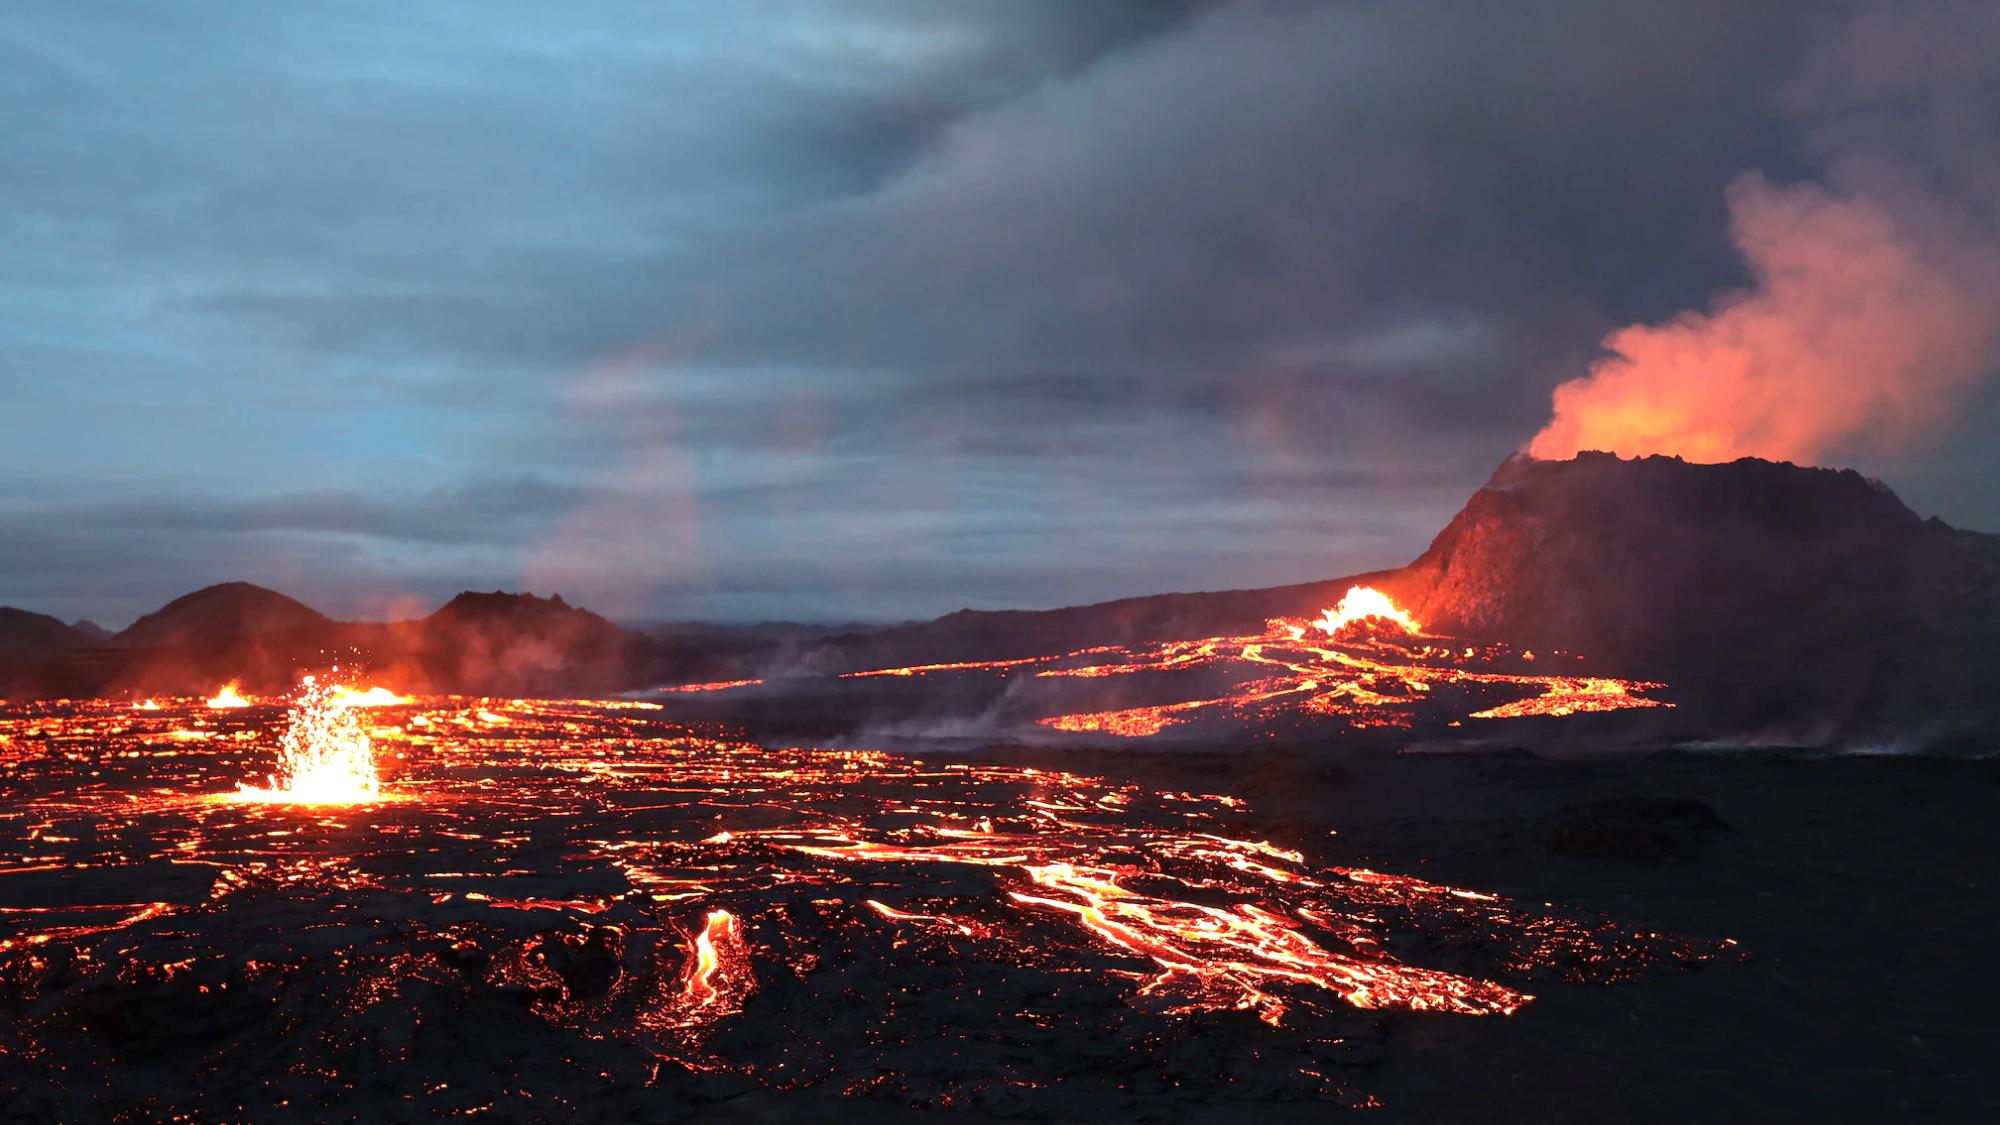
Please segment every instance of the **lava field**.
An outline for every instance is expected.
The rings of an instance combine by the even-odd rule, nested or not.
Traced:
[[[1731,944],[1645,932],[1599,914],[1332,863],[1330,841],[1271,842],[1251,831],[1241,798],[1159,790],[1064,772],[847,750],[761,747],[731,731],[671,722],[648,703],[376,696],[326,702],[381,775],[365,799],[309,803],[270,797],[308,709],[246,700],[11,704],[1,709],[0,1080],[11,1119],[157,1121],[432,1119],[476,1115],[511,1121],[672,1120],[760,1086],[1029,1119],[1161,1115],[1180,1102],[1312,1099],[1366,1106],[1386,1014],[1415,1009],[1458,1020],[1508,1020],[1544,982],[1625,982],[1739,953]]]

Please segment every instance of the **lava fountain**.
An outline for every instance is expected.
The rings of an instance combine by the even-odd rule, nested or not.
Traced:
[[[307,804],[340,804],[375,801],[380,795],[370,737],[355,714],[350,697],[379,702],[371,697],[383,688],[360,694],[324,679],[308,676],[303,682],[304,691],[292,706],[277,771],[269,778],[270,788],[239,785],[234,800]]]
[[[1352,587],[1334,608],[1322,611],[1322,617],[1312,625],[1332,636],[1346,625],[1371,618],[1377,618],[1392,622],[1412,634],[1422,635],[1421,626],[1386,595],[1371,587]]]
[[[251,702],[240,694],[237,682],[231,681],[220,689],[215,696],[206,701],[206,706],[212,709],[233,709],[251,706]]]

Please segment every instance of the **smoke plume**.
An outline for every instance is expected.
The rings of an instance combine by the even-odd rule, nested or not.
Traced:
[[[1728,191],[1732,235],[1754,281],[1752,288],[1717,296],[1708,312],[1686,312],[1663,324],[1625,326],[1603,340],[1610,354],[1553,393],[1553,418],[1529,445],[1537,458],[1565,458],[1590,448],[1628,455],[1671,454],[1706,463],[1751,456],[1810,463],[1836,452],[1895,452],[1949,417],[1963,393],[1993,370],[2000,337],[2000,259],[1982,216],[1985,190],[1953,191],[1952,167],[1965,153],[1913,152],[1883,143],[1882,116],[1857,103],[1856,92],[1922,102],[1925,90],[1881,80],[1884,73],[1914,73],[1925,43],[1857,47],[1862,19],[1822,49],[1799,88],[1832,94],[1841,116],[1820,123],[1815,137],[1829,158],[1831,188],[1814,184],[1777,186],[1755,172],[1739,176]],[[1954,20],[1938,19],[1925,27],[1931,38],[1952,35]]]

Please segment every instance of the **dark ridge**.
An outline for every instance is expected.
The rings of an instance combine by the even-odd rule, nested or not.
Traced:
[[[802,658],[805,670],[830,672],[919,664],[1019,658],[1103,646],[1259,633],[1268,619],[1281,616],[1317,616],[1320,610],[1335,605],[1353,584],[1380,584],[1398,572],[1382,571],[1322,581],[1262,589],[1152,595],[1047,611],[979,611],[964,609],[929,622],[833,638]]]
[[[99,642],[96,638],[51,616],[31,612],[12,607],[0,607],[0,658],[19,659],[33,659],[91,646]]]
[[[71,627],[96,641],[107,642],[113,640],[115,634],[110,630],[88,619],[81,619],[71,623]]]
[[[208,642],[333,624],[326,616],[283,594],[245,582],[231,582],[211,586],[183,596],[139,620],[116,636],[117,643],[130,648]]]
[[[544,599],[530,593],[513,593],[498,591],[487,593],[463,591],[425,620],[433,622],[489,621],[506,620],[519,622],[565,620],[579,616],[609,625],[608,620],[586,610],[568,605],[558,593]]]

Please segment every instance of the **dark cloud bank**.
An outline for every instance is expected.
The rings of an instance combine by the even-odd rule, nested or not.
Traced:
[[[1903,222],[1990,236],[2000,195],[2000,19],[1987,4],[1669,3],[878,3],[676,4],[160,5],[101,2],[12,6],[0,21],[0,603],[119,623],[208,581],[248,577],[340,615],[432,606],[462,586],[530,586],[625,616],[899,618],[971,606],[1050,606],[1137,593],[1297,582],[1407,561],[1496,463],[1546,422],[1553,387],[1584,372],[1613,328],[1663,321],[1752,281],[1730,240],[1728,188],[1744,172],[1887,202]],[[1994,480],[2000,395],[1973,379],[1947,425],[1845,458],[1955,523],[2000,527]]]

